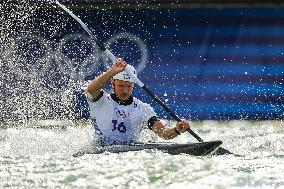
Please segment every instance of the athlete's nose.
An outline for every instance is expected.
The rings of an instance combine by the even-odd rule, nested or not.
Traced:
[[[123,87],[123,92],[125,93],[129,93],[129,88],[127,87]]]

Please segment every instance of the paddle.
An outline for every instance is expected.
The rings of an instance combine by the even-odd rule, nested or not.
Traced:
[[[130,71],[128,65],[125,69],[125,70],[130,77],[134,80],[137,85],[144,89],[148,94],[150,96],[172,116],[175,120],[180,122],[182,120],[176,115],[177,114],[173,111],[161,101],[159,97],[156,95],[141,81]],[[97,39],[83,22],[67,8],[63,5],[56,1],[57,4],[71,16],[78,22],[89,35],[91,38],[104,53],[114,62],[118,59],[105,47],[103,43],[102,43]],[[225,149],[220,147],[216,152],[215,154],[218,155],[228,154],[232,154],[232,153]],[[190,129],[186,130],[200,142],[204,142],[203,141],[195,132]]]

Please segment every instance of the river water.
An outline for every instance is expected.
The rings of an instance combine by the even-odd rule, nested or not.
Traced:
[[[227,121],[223,122],[211,121],[204,122],[192,122],[192,129],[199,134],[204,141],[217,140],[223,140],[223,147],[242,156],[226,155],[220,156],[198,157],[187,155],[171,155],[155,150],[149,150],[116,154],[112,153],[107,153],[95,155],[84,155],[76,158],[71,155],[90,143],[93,137],[93,131],[90,123],[82,123],[60,122],[62,128],[48,129],[38,128],[38,125],[19,124],[0,129],[0,188],[129,188],[217,188],[221,189],[228,188],[284,188],[284,136],[283,131],[284,121],[260,121],[256,122],[242,121]],[[179,143],[197,141],[187,133],[171,141]],[[141,136],[142,141],[156,138],[146,131]],[[51,120],[50,126],[55,122]]]

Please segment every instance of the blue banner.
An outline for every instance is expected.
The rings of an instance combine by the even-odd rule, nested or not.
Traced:
[[[132,34],[138,38],[134,43],[138,46],[138,50],[134,50],[125,43],[115,44],[119,47],[110,47],[116,55],[124,58],[131,64],[136,66],[144,65],[138,77],[182,117],[193,120],[216,119],[272,119],[283,118],[284,107],[283,103],[284,53],[283,49],[284,25],[283,19],[284,15],[284,9],[178,9],[176,10],[142,10],[134,11],[128,10],[122,11],[114,11],[110,14],[118,17],[122,15],[129,18],[119,20],[119,24],[114,24],[110,21],[106,31],[112,34],[123,32],[117,41],[130,40],[127,36]],[[148,97],[142,90],[136,89],[134,95],[153,105],[159,115],[168,116],[165,112]],[[93,29],[96,30],[96,24]]]
[[[98,39],[102,41],[116,56],[124,59],[130,64],[137,68],[139,79],[144,83],[181,117],[193,120],[200,120],[215,119],[219,120],[236,119],[283,119],[284,111],[284,92],[283,88],[284,68],[284,9],[259,8],[195,9],[143,9],[137,10],[131,9],[113,10],[85,9],[78,8],[73,10],[74,14],[78,15]],[[77,118],[89,118],[88,109],[83,92],[78,86],[82,86],[86,81],[93,79],[107,69],[111,63],[94,44],[79,24],[63,11],[57,10],[47,10],[48,13],[37,12],[37,17],[31,25],[32,30],[29,35],[15,36],[18,45],[24,43],[19,48],[26,52],[26,65],[38,64],[38,69],[45,68],[41,72],[43,86],[50,91],[56,92],[70,87],[70,82],[77,85],[73,85],[72,113]],[[160,107],[142,90],[136,85],[134,92],[135,96],[145,102],[150,103],[161,117],[169,118],[166,112]],[[40,58],[39,45],[44,47],[44,60]],[[33,43],[32,48],[28,49],[29,43]],[[106,86],[107,90],[111,91],[111,86]],[[60,24],[53,19],[60,19]],[[54,105],[54,112],[61,112],[56,109]],[[51,69],[53,74],[44,74],[44,72],[50,73]]]

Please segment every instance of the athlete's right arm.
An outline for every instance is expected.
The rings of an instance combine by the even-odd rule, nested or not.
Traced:
[[[105,84],[110,81],[113,76],[120,72],[124,71],[125,67],[126,67],[127,63],[121,59],[118,59],[112,66],[112,67],[102,74],[93,80],[88,84],[87,90],[87,94],[93,97],[93,98],[97,97],[100,93]]]

